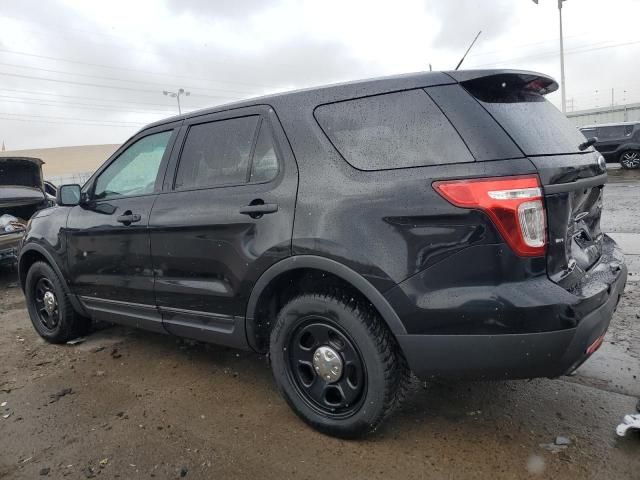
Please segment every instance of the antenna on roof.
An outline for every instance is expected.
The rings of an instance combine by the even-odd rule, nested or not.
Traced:
[[[465,59],[467,55],[471,49],[482,32],[480,30],[466,51],[458,64],[455,68],[457,71]]]

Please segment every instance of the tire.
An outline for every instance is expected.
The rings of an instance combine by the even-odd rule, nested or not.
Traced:
[[[27,306],[30,318],[35,329],[42,338],[51,343],[63,343],[89,331],[90,321],[82,317],[75,312],[62,283],[55,272],[47,263],[41,261],[33,264],[27,274],[25,284],[25,293]],[[47,309],[45,298],[47,291],[51,293],[54,303],[48,303],[51,310]]]
[[[371,306],[347,296],[314,293],[301,295],[288,302],[280,311],[271,334],[270,356],[274,379],[281,393],[294,412],[305,422],[322,433],[341,438],[357,438],[373,431],[398,407],[406,393],[406,384],[409,372],[395,339]],[[326,348],[330,349],[326,355],[338,355],[341,365],[339,377],[327,380],[318,373],[317,354],[322,360]],[[327,364],[325,355],[325,364],[319,366],[327,372]]]
[[[629,150],[622,153],[619,158],[620,163],[622,168],[627,169],[636,169],[640,168],[640,151],[636,150]]]

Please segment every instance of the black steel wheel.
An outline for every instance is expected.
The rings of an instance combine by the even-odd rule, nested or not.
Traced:
[[[49,279],[45,277],[41,277],[34,286],[34,299],[36,306],[39,321],[42,326],[50,331],[54,331],[58,324],[60,315],[55,290],[53,285]]]
[[[343,438],[356,438],[375,430],[381,423],[400,403],[405,394],[404,381],[408,375],[407,367],[394,337],[377,313],[369,303],[358,299],[353,295],[346,295],[337,292],[303,294],[291,300],[281,308],[271,334],[270,345],[270,359],[275,381],[284,398],[299,417],[314,428],[326,434]]]
[[[80,316],[73,308],[63,284],[59,277],[49,264],[40,261],[34,263],[28,270],[25,281],[24,289],[29,316],[35,329],[41,337],[52,343],[63,343],[88,331],[90,324],[90,320]]]
[[[343,418],[352,414],[359,408],[366,386],[366,374],[364,362],[355,344],[331,319],[319,317],[310,317],[291,335],[288,344],[289,371],[301,397],[312,407],[320,413],[333,418]]]

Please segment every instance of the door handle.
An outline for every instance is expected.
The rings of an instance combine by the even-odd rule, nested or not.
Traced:
[[[257,203],[255,200],[252,204],[242,207],[239,211],[239,213],[250,216],[253,218],[259,218],[265,214],[274,213],[278,211],[278,204],[271,204]]]
[[[132,212],[128,210],[128,211],[124,212],[124,214],[118,217],[117,218],[117,222],[124,224],[126,226],[128,226],[141,220],[141,215],[137,214],[133,214]]]

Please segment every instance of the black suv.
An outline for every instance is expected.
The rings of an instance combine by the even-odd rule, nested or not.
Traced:
[[[19,271],[33,325],[50,342],[65,342],[95,319],[269,354],[275,380],[286,401],[304,421],[327,434],[355,438],[374,429],[403,399],[413,371],[420,377],[514,378],[555,377],[573,370],[599,347],[626,283],[627,269],[617,245],[600,231],[603,187],[608,177],[599,153],[582,145],[584,138],[543,95],[558,88],[553,79],[534,73],[502,70],[419,73],[285,93],[195,112],[149,125],[124,144],[83,186],[61,186],[57,207],[40,212],[31,220],[20,254]]]
[[[619,162],[624,169],[635,169],[640,168],[640,122],[624,122],[626,123],[607,124],[581,127],[580,131],[588,138],[596,137],[597,141],[594,146],[603,156],[607,162]]]

